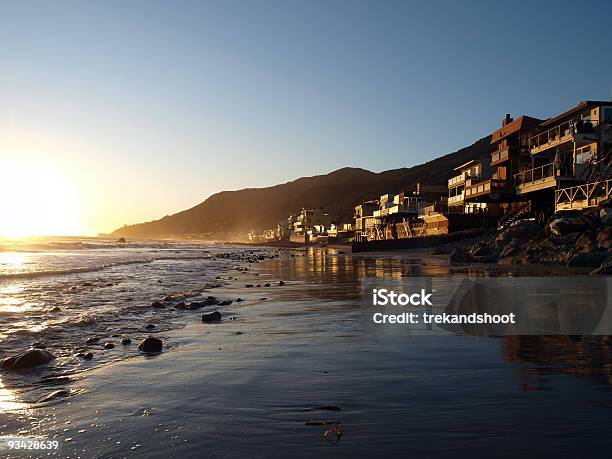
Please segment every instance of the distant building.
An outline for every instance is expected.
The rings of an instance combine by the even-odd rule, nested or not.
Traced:
[[[498,213],[498,206],[493,203],[471,201],[466,199],[466,190],[471,191],[480,187],[484,187],[486,183],[490,183],[490,179],[492,174],[491,162],[491,158],[481,158],[481,159],[469,161],[455,168],[459,174],[448,180],[448,213],[485,213],[490,215],[494,215]]]
[[[331,226],[332,218],[321,209],[304,209],[297,215],[296,220],[293,224],[293,232],[299,234],[305,234],[310,232],[321,233],[325,232],[325,230]]]
[[[373,216],[375,211],[379,210],[379,202],[375,200],[363,202],[355,206],[354,225],[355,239],[360,241],[363,237],[367,239],[367,234],[373,232],[376,225],[377,218]]]

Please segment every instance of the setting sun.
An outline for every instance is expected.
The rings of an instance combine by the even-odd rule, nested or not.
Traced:
[[[54,167],[40,162],[2,159],[0,163],[0,194],[2,201],[0,212],[0,236],[9,237],[20,237],[38,235],[76,235],[82,233],[79,218],[79,202],[78,195],[64,175]]]

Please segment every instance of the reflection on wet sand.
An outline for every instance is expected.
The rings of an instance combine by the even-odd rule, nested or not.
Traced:
[[[507,362],[528,364],[519,368],[520,379],[523,389],[528,390],[537,388],[537,380],[540,376],[557,373],[571,374],[589,378],[599,384],[612,384],[612,342],[609,336],[507,336],[502,338],[502,355]]]
[[[271,263],[268,268],[275,277],[282,279],[291,279],[308,284],[308,288],[301,289],[299,299],[342,300],[361,301],[363,281],[369,278],[400,280],[409,277],[441,277],[459,275],[481,277],[520,276],[544,276],[570,274],[567,270],[555,268],[483,265],[455,267],[449,264],[446,257],[438,257],[423,253],[407,253],[363,255],[347,255],[337,249],[329,248],[310,248],[290,263],[280,261]],[[506,336],[501,338],[501,350],[504,358],[507,362],[528,364],[519,368],[521,384],[525,390],[533,386],[532,376],[554,373],[562,373],[590,377],[594,382],[612,384],[612,342],[608,336]],[[288,300],[298,299],[294,289],[278,292]]]
[[[451,266],[446,255],[438,256],[427,253],[411,252],[360,254],[345,254],[343,250],[332,248],[310,248],[297,254],[292,263],[287,263],[281,260],[273,264],[274,272],[279,276],[283,275],[290,278],[301,279],[312,282],[360,281],[367,277],[374,277],[392,279],[400,279],[406,277],[437,277],[458,274],[469,276],[513,276],[517,275],[544,276],[552,274],[572,274],[564,268],[536,266],[490,265],[483,264],[479,265]]]

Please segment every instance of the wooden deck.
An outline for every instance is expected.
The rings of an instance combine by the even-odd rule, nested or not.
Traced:
[[[570,210],[578,210],[596,206],[601,202],[612,197],[612,179],[602,181],[594,182],[556,190],[555,195],[555,211]]]

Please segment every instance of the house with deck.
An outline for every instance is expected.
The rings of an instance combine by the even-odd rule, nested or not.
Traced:
[[[576,106],[543,122],[531,131],[528,141],[528,146],[531,164],[514,175],[516,197],[530,200],[533,213],[543,212],[547,214],[567,208],[577,208],[571,193],[561,191],[575,188],[594,181],[605,173],[602,168],[606,166],[603,160],[610,151],[610,127],[612,123],[612,102],[600,101],[583,101]]]
[[[464,193],[464,201],[468,203],[476,203],[487,204],[489,211],[501,216],[506,214],[512,210],[523,206],[523,202],[517,201],[515,189],[514,178],[522,169],[529,168],[531,164],[531,160],[529,148],[529,134],[541,124],[542,120],[524,115],[514,119],[507,113],[500,128],[491,134],[491,144],[494,148],[491,154],[490,165],[490,175],[465,186]]]
[[[469,161],[453,169],[459,174],[448,180],[448,213],[482,214],[497,215],[499,207],[497,201],[488,202],[484,200],[470,198],[482,195],[491,190],[492,176],[491,158],[483,158]]]

